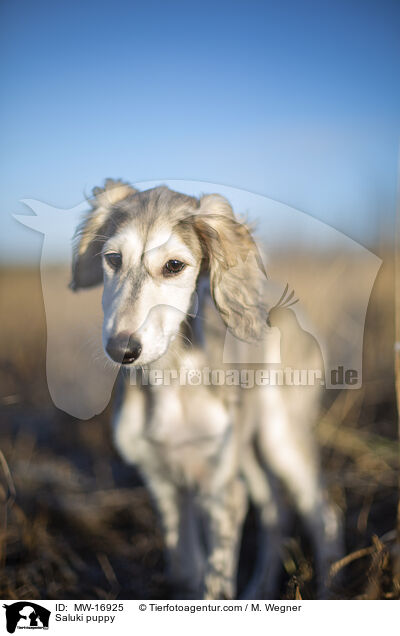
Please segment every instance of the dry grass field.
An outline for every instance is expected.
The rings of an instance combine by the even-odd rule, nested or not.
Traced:
[[[0,335],[0,597],[7,599],[169,598],[171,594],[163,577],[162,539],[148,495],[134,469],[124,464],[112,448],[109,420],[110,406],[102,414],[86,421],[75,419],[55,407],[50,399],[46,378],[46,325],[39,269],[15,268],[0,270],[0,299],[2,320]],[[324,470],[331,495],[344,512],[347,557],[335,565],[332,594],[337,598],[400,598],[392,577],[392,555],[398,491],[398,453],[393,368],[394,319],[393,314],[393,264],[388,250],[374,287],[367,314],[364,342],[364,377],[362,389],[354,391],[326,391],[323,410],[316,431],[322,450]],[[292,537],[285,542],[281,598],[314,598],[313,567],[309,546],[298,521],[294,518]],[[250,511],[246,524],[241,556],[240,586],[249,574],[255,553],[254,515]],[[312,272],[317,264],[300,257],[291,265],[301,271],[306,284],[312,285]],[[60,315],[59,329],[67,331],[73,328],[72,317]]]

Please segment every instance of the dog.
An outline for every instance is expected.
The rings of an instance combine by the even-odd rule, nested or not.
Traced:
[[[256,353],[268,348],[269,325],[265,289],[268,280],[260,253],[249,228],[236,217],[227,199],[215,193],[197,198],[176,192],[162,185],[142,192],[121,181],[107,180],[103,188],[94,188],[89,210],[75,234],[71,286],[74,291],[103,283],[103,347],[108,358],[120,368],[113,426],[115,445],[124,459],[138,468],[158,510],[164,538],[169,577],[179,598],[232,599],[237,595],[237,569],[243,523],[251,501],[260,519],[260,556],[243,596],[249,598],[269,598],[276,594],[281,564],[281,507],[276,482],[283,484],[311,537],[314,548],[320,596],[325,596],[330,564],[342,555],[340,513],[325,494],[312,427],[318,416],[321,389],[317,386],[255,386],[249,390],[231,383],[180,382],[182,368],[195,375],[199,369],[222,369],[227,341],[232,350],[246,351],[250,367]],[[169,371],[169,382],[145,382],[152,370],[160,377]],[[307,355],[303,368],[313,368],[313,352],[301,348],[302,356]],[[296,351],[296,333],[289,348]],[[291,335],[285,334],[286,348]]]

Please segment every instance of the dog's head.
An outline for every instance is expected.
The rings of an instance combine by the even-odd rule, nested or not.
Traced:
[[[246,226],[236,220],[229,202],[220,195],[208,195],[198,199],[172,191],[163,186],[140,192],[119,181],[106,180],[105,188],[94,188],[91,209],[77,230],[75,241],[71,287],[75,290],[96,285],[104,281],[103,300],[104,319],[103,328],[103,345],[109,357],[116,362],[126,364],[149,364],[165,354],[171,341],[179,334],[181,324],[190,310],[199,275],[208,275],[213,298],[224,322],[234,335],[244,340],[253,341],[260,338],[265,327],[266,313],[262,302],[260,285],[265,274],[257,248]]]

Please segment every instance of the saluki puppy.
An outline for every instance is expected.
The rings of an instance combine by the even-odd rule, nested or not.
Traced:
[[[328,500],[323,489],[312,426],[318,416],[319,387],[259,386],[244,390],[234,382],[182,382],[182,369],[193,375],[204,369],[225,369],[226,342],[233,349],[247,350],[247,361],[253,369],[254,352],[268,347],[268,308],[265,298],[266,276],[263,263],[248,227],[236,219],[228,200],[215,193],[196,199],[161,186],[142,192],[120,181],[107,180],[104,188],[94,188],[91,209],[76,232],[71,285],[75,290],[103,283],[103,345],[108,358],[121,367],[114,423],[114,440],[123,458],[138,468],[153,497],[162,521],[170,579],[183,597],[214,599],[235,598],[237,566],[242,525],[251,499],[260,513],[263,549],[247,597],[267,598],[275,593],[279,565],[279,506],[267,470],[285,485],[313,540],[321,591],[324,587],[330,562],[340,555],[340,526],[335,508]],[[313,368],[313,351],[303,350],[304,368]],[[157,381],[147,381],[152,371]],[[296,350],[296,333],[291,348]]]

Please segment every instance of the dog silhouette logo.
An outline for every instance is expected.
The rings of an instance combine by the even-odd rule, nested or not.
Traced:
[[[14,633],[16,629],[48,629],[49,621],[51,612],[47,609],[35,603],[29,602],[14,602],[16,603],[2,605],[6,611],[6,625],[8,633]]]

